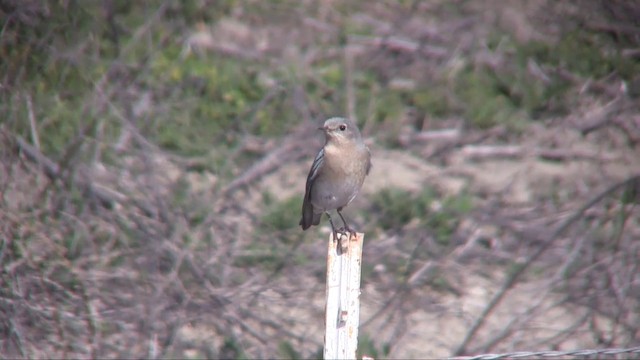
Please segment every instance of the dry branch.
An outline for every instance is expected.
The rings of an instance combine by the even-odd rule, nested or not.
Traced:
[[[581,124],[577,126],[583,135],[586,135],[593,131],[597,130],[611,122],[614,114],[620,111],[623,107],[622,97],[617,97],[607,104],[599,108],[590,111],[586,115]]]
[[[97,186],[89,180],[85,172],[79,169],[73,180],[79,187],[83,189],[85,193],[95,196],[103,206],[111,207],[125,196],[115,191],[101,186]],[[32,161],[42,166],[45,173],[51,181],[62,180],[60,166],[52,160],[47,157],[34,147],[28,143],[20,136],[15,137],[19,149]]]
[[[458,141],[462,135],[461,129],[456,128],[452,128],[450,129],[446,129],[427,131],[418,132],[414,132],[409,129],[403,132],[399,135],[398,140],[401,145],[406,146],[412,145],[418,143],[427,143],[433,141],[441,141],[454,142]]]
[[[377,37],[354,35],[349,35],[349,42],[358,45],[386,48],[393,51],[403,52],[422,55],[436,59],[442,59],[448,57],[449,51],[447,48],[423,44],[410,39],[395,36],[383,37]]]
[[[519,158],[527,156],[535,156],[543,159],[560,161],[561,160],[585,160],[612,161],[618,159],[614,156],[584,150],[552,149],[535,148],[531,149],[523,146],[513,145],[498,146],[492,145],[468,145],[462,148],[461,153],[464,157],[470,160],[493,158]]]
[[[583,86],[585,90],[594,90],[598,92],[604,93],[612,98],[614,98],[620,95],[622,86],[620,84],[617,86],[607,83],[603,81],[591,80],[586,80],[564,68],[557,68],[550,70],[554,73],[561,78],[567,81]]]
[[[307,155],[306,150],[305,143],[294,137],[288,137],[280,147],[272,150],[261,159],[245,171],[225,187],[222,194],[229,195],[238,189],[254,182],[263,176],[277,169],[281,166],[289,162],[295,161]]]
[[[637,188],[640,181],[640,174],[630,177],[609,187],[595,196],[576,211],[560,225],[540,247],[537,251],[530,256],[522,263],[517,268],[507,279],[501,288],[491,300],[467,333],[465,337],[454,353],[456,357],[467,353],[467,346],[475,336],[480,328],[484,325],[485,321],[519,280],[528,268],[566,231],[577,221],[583,216],[586,211],[601,201],[606,197],[619,190],[633,185]]]

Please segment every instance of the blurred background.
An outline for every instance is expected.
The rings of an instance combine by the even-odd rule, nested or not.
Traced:
[[[474,1],[452,0],[414,1],[72,1],[0,0],[0,358],[320,358],[323,350],[327,222],[304,233],[298,226],[306,173],[324,138],[316,129],[328,116],[345,116],[357,121],[373,154],[373,168],[359,197],[343,213],[365,236],[361,304],[360,353],[379,358],[427,358],[520,350],[558,350],[637,346],[640,342],[640,100],[640,3],[633,1]]]

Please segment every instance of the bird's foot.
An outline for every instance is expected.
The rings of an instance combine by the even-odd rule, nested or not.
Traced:
[[[352,236],[355,236],[356,232],[350,228],[345,226],[337,230],[337,231],[339,237],[333,237],[338,240],[337,248],[339,252],[339,253],[343,253],[347,251],[349,242],[351,240]]]
[[[337,230],[340,234],[344,235],[348,238],[350,238],[356,234],[356,231],[347,226],[344,226]]]
[[[333,241],[338,241],[341,237],[339,238],[338,236],[339,230],[333,229],[332,228]]]

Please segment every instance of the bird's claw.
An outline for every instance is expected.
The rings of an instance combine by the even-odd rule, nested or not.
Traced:
[[[349,238],[355,234],[357,233],[354,230],[347,226],[343,227],[342,227],[336,231],[346,236]]]

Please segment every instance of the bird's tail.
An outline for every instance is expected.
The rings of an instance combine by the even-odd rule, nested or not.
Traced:
[[[299,223],[303,230],[307,229],[312,225],[318,225],[321,219],[322,213],[314,213],[313,209],[313,205],[310,203],[305,201],[303,205],[302,212],[302,217]]]

